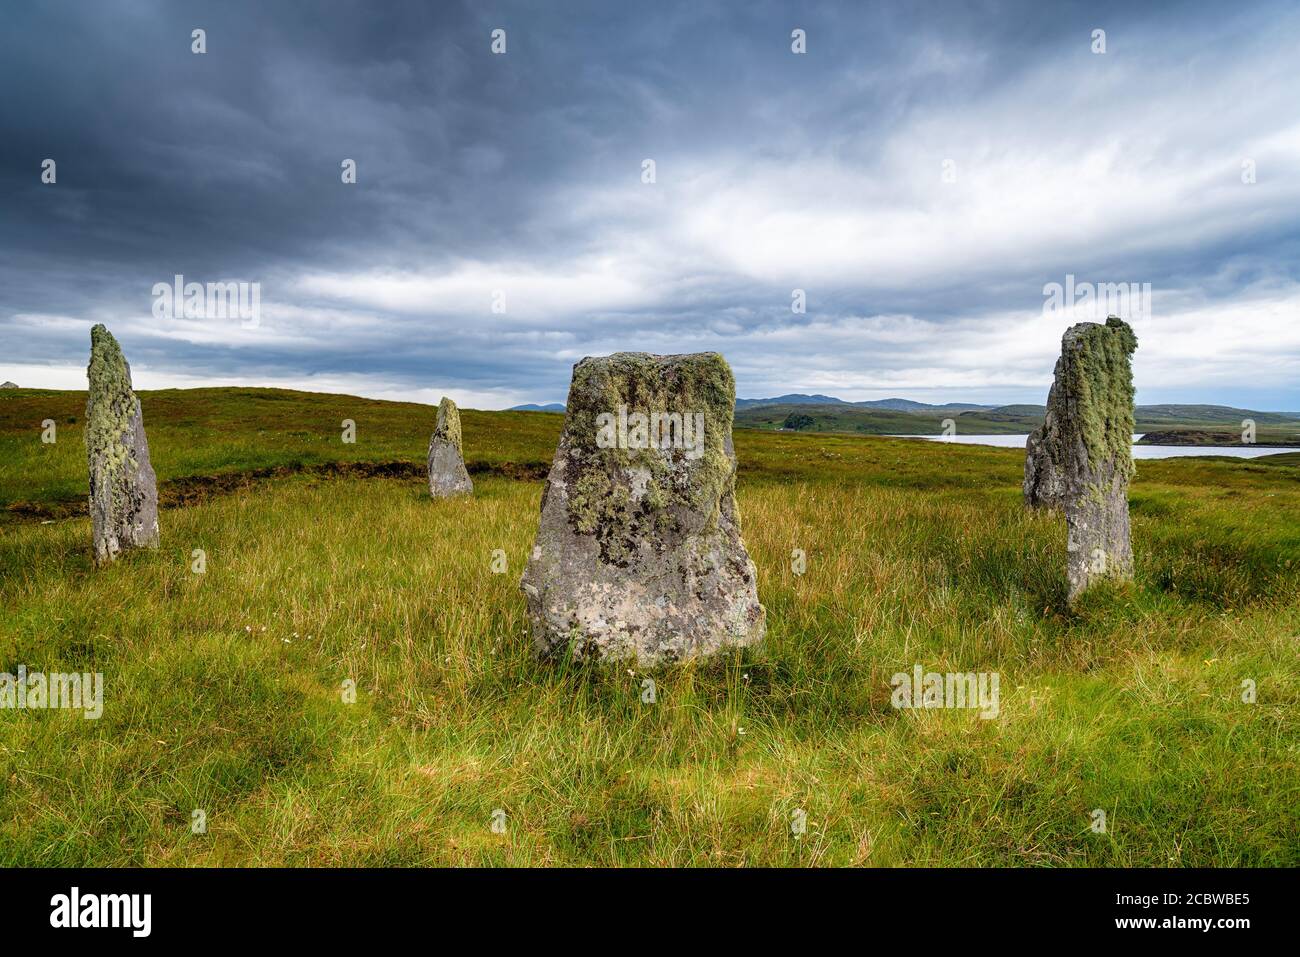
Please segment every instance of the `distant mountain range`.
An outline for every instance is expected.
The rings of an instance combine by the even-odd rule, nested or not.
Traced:
[[[530,403],[512,407],[507,411],[526,411],[549,412],[561,412],[565,411],[565,405],[558,403],[553,403],[541,405]]]

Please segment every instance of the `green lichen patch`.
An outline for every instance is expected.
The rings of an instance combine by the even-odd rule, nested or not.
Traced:
[[[1131,327],[1121,319],[1111,316],[1104,325],[1093,323],[1080,324],[1071,330],[1072,345],[1064,368],[1066,393],[1075,405],[1072,419],[1082,436],[1091,468],[1098,469],[1105,463],[1114,463],[1115,470],[1127,480],[1134,472],[1131,447],[1134,424],[1134,393],[1130,357],[1137,347],[1136,337]]]
[[[1134,416],[1131,356],[1138,344],[1130,325],[1112,316],[1105,324],[1079,323],[1065,333],[1043,425],[1030,436],[1027,445],[1024,489],[1027,503],[1036,506],[1062,507],[1072,500],[1101,503],[1119,487],[1126,488],[1135,471],[1131,450]]]
[[[92,467],[101,469],[100,481],[107,481],[116,494],[120,492],[127,473],[134,464],[127,435],[130,430],[137,400],[132,390],[128,366],[118,343],[104,325],[98,324],[91,329],[92,348],[88,369],[89,391],[87,405],[85,440]]]
[[[725,360],[716,353],[667,356],[621,352],[612,356],[586,359],[576,365],[566,405],[565,437],[569,520],[575,531],[597,537],[603,560],[620,566],[629,561],[644,541],[662,542],[666,536],[709,530],[717,525],[719,500],[732,491],[734,463],[727,451],[735,400],[734,378]],[[664,447],[655,439],[670,440],[676,435],[672,422],[692,423],[702,414],[702,437],[689,425],[683,442]],[[638,413],[659,427],[649,429],[650,444],[638,442],[636,426],[621,427]],[[618,441],[611,445],[606,431],[613,418]]]
[[[453,445],[455,449],[463,455],[461,424],[458,408],[452,399],[443,396],[439,404],[433,438],[446,440]]]

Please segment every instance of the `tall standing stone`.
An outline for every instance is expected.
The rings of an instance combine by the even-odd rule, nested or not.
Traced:
[[[1134,470],[1131,447],[1134,424],[1134,395],[1130,359],[1138,344],[1130,325],[1112,315],[1105,324],[1080,323],[1065,331],[1043,425],[1028,438],[1023,492],[1028,506],[1064,510],[1067,523],[1067,569],[1071,602],[1098,579],[1132,579],[1133,571],[1127,489]]]
[[[435,428],[430,440],[428,455],[428,477],[431,496],[435,498],[442,498],[473,493],[473,486],[465,465],[463,455],[461,426],[458,408],[450,398],[443,397],[439,404]]]
[[[742,540],[734,489],[736,462],[731,440],[736,388],[726,360],[714,353],[666,356],[623,353],[584,359],[574,367],[563,429],[543,496],[539,531],[520,585],[526,597],[535,649],[542,656],[570,654],[579,659],[634,660],[649,666],[757,643],[765,633],[765,610],[758,600],[755,569]]]
[[[85,433],[89,474],[89,498],[95,562],[101,564],[114,560],[123,549],[135,547],[157,547],[159,539],[157,486],[142,420],[141,405],[132,388],[130,369],[116,340],[103,324],[96,324],[91,331],[92,348],[88,370],[89,387]]]

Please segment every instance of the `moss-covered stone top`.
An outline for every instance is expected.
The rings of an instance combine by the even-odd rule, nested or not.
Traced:
[[[716,524],[720,500],[735,478],[729,450],[735,399],[734,377],[724,358],[716,353],[659,356],[645,353],[620,353],[605,357],[585,358],[575,366],[566,404],[565,441],[569,457],[567,479],[569,521],[578,532],[597,536],[604,560],[614,563],[626,562],[647,537],[694,531]]]
[[[734,410],[735,392],[734,377],[724,358],[718,352],[663,356],[644,353],[618,353],[605,357],[587,357],[575,365],[565,410],[578,412],[573,423],[565,423],[571,435],[581,440],[589,436],[594,444],[596,428],[594,417],[605,412],[616,412],[620,404],[639,412],[705,412],[716,436],[722,425],[729,433]]]
[[[129,445],[123,438],[130,429],[137,399],[132,390],[129,368],[118,343],[104,325],[98,324],[91,329],[91,354],[87,372],[89,380],[85,440],[90,454],[112,477],[122,473],[130,457]]]
[[[1075,405],[1073,419],[1082,435],[1092,468],[1110,460],[1123,475],[1131,476],[1134,468],[1131,452],[1132,435],[1135,425],[1131,357],[1137,346],[1137,339],[1131,327],[1118,317],[1110,316],[1104,325],[1096,323],[1081,323],[1069,328],[1063,339],[1064,371],[1066,393]]]
[[[439,404],[434,434],[435,439],[441,438],[449,442],[463,455],[461,423],[458,408],[452,399],[443,396]]]

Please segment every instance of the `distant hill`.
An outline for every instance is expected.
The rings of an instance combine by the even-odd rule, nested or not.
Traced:
[[[754,399],[737,399],[736,404],[737,409],[771,405],[800,405],[804,404],[827,405],[852,405],[846,401],[833,397],[823,395],[789,394],[777,397]]]
[[[921,412],[936,411],[951,412],[974,411],[990,408],[990,406],[958,402],[934,405],[901,398],[892,398],[851,402],[834,397],[817,394],[789,394],[777,397],[753,399],[737,399],[736,408],[741,409],[780,405],[839,405],[849,407],[886,409],[907,412]]]
[[[845,403],[831,405],[802,403],[754,406],[737,409],[734,425],[741,428],[850,433],[873,435],[936,435],[941,433],[945,419],[953,419],[959,432],[973,434],[1021,433],[1029,430],[1025,420],[1012,417],[1000,419],[990,417],[977,410],[958,412],[937,406],[918,411],[904,411],[891,408],[866,407]]]
[[[1046,410],[1046,405],[1020,404],[993,407],[986,410],[990,415],[997,415],[1017,417],[1044,417]]]
[[[1243,419],[1249,418],[1259,423],[1279,424],[1296,422],[1298,417],[1293,414],[1257,411],[1213,405],[1156,404],[1137,407],[1138,418],[1151,422],[1206,423],[1229,423],[1239,428]]]
[[[735,426],[745,428],[886,435],[937,435],[943,432],[944,421],[950,418],[959,434],[1026,434],[1043,423],[1045,406],[1028,404],[968,408],[970,404],[952,403],[943,406],[912,403],[903,408],[842,402],[820,404],[799,402],[769,405],[759,404],[737,408]],[[1136,407],[1135,431],[1139,433],[1229,426],[1239,432],[1243,419],[1254,419],[1259,430],[1258,441],[1288,444],[1294,440],[1300,427],[1300,417],[1206,405],[1157,405]]]
[[[915,412],[963,412],[988,410],[989,406],[970,403],[954,402],[938,405],[930,404],[899,398],[864,401],[851,403],[858,407],[888,409],[896,411]]]
[[[796,393],[767,398],[743,398],[736,401],[736,426],[779,430],[791,412],[797,410],[814,422],[811,426],[799,420],[800,430],[876,434],[939,434],[944,418],[953,417],[959,433],[984,434],[1027,432],[1041,424],[1046,410],[1044,405],[1028,404],[986,405],[963,402],[932,404],[901,398],[850,402],[828,395]],[[1136,430],[1140,432],[1230,425],[1239,430],[1244,419],[1252,419],[1260,426],[1295,426],[1300,423],[1300,414],[1265,412],[1207,404],[1156,404],[1136,406]],[[528,404],[513,407],[510,411],[564,412],[564,404],[554,403],[544,405]]]

